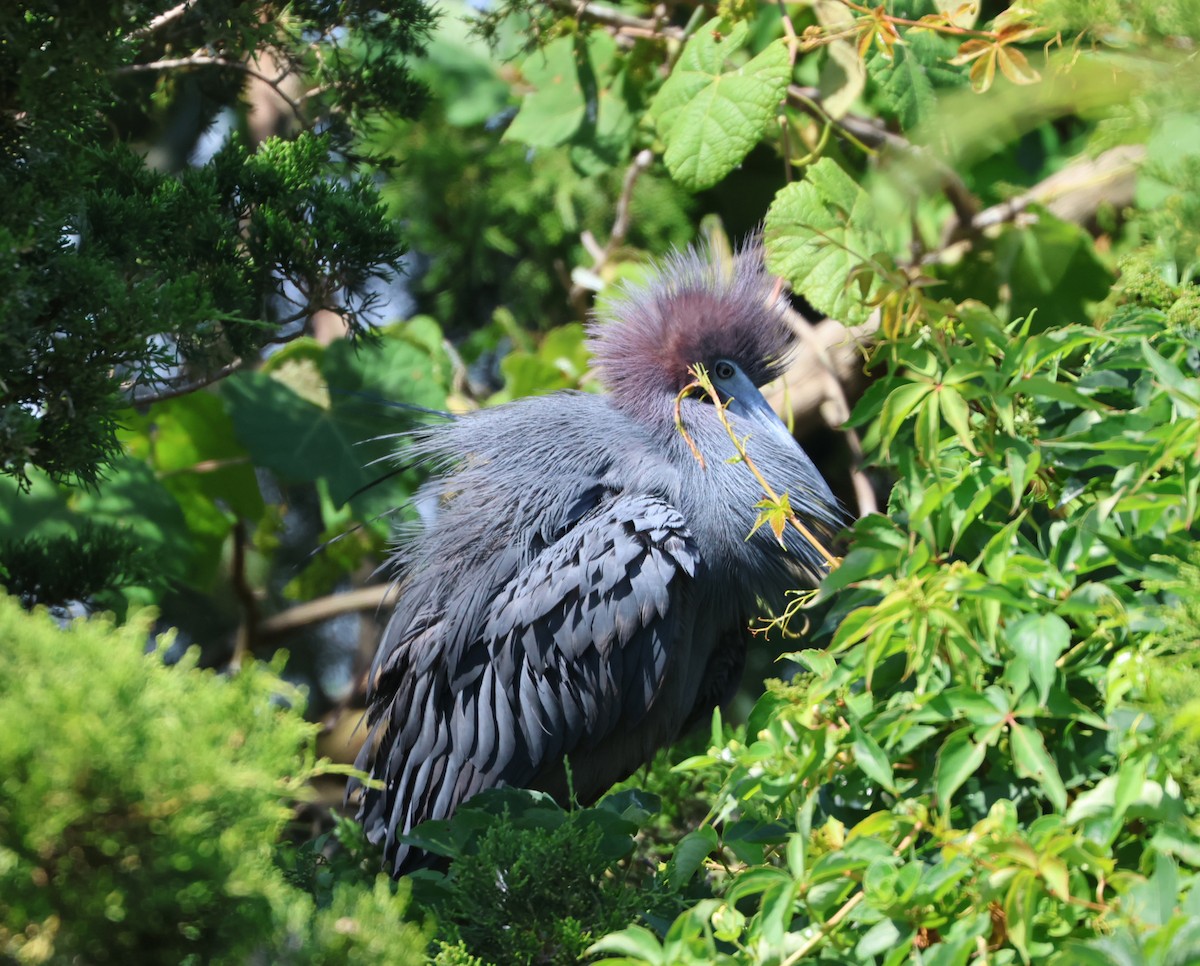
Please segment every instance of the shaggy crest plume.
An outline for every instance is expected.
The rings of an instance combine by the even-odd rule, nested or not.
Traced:
[[[718,357],[734,360],[759,387],[779,375],[794,337],[785,317],[786,300],[775,293],[775,279],[766,270],[760,243],[752,240],[737,252],[732,262],[713,259],[707,251],[694,248],[672,254],[661,262],[649,282],[630,287],[598,313],[589,326],[589,343],[599,375],[617,405],[642,419],[663,414],[662,396],[675,396],[691,379],[688,368],[700,362],[709,368]]]

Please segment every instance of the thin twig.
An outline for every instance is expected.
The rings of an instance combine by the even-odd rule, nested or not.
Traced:
[[[974,214],[966,228],[974,234],[998,225],[1015,221],[1028,208],[1035,205],[1051,206],[1063,199],[1103,189],[1127,180],[1131,191],[1135,175],[1145,158],[1145,146],[1125,145],[1104,152],[1097,156],[1077,160],[1051,175],[1021,194]]]
[[[597,276],[611,258],[625,241],[630,227],[632,196],[638,179],[653,163],[653,153],[648,149],[643,149],[634,157],[625,173],[621,192],[616,202],[613,226],[607,243],[602,247],[588,231],[581,233],[581,241],[592,257],[593,262],[590,271]],[[587,288],[577,282],[572,282],[569,291],[569,297],[573,305],[582,307]]]
[[[113,73],[122,74],[149,72],[158,72],[191,67],[222,67],[240,71],[265,83],[285,102],[299,120],[304,121],[304,116],[301,104],[282,90],[282,81],[290,75],[290,71],[286,71],[277,78],[271,78],[260,70],[245,62],[231,59],[221,55],[202,54],[198,52],[187,57],[162,59],[145,63],[128,64],[115,69]]]
[[[804,958],[844,920],[849,914],[865,897],[865,892],[860,890],[852,896],[828,919],[823,922],[815,934],[785,959],[779,966],[793,966]],[[911,845],[923,828],[923,823],[917,822],[914,827],[893,850],[893,855],[897,856]]]
[[[849,898],[844,905],[827,920],[821,926],[812,937],[798,948],[782,962],[780,966],[791,966],[798,963],[814,949],[865,897],[865,892],[859,891]]]
[[[625,241],[630,225],[630,212],[633,192],[640,175],[650,168],[653,160],[653,153],[648,149],[644,149],[636,155],[625,174],[621,193],[618,199],[614,221],[608,244],[605,248],[605,258],[609,257]]]
[[[703,455],[698,448],[690,434],[687,430],[682,417],[682,401],[695,389],[704,389],[698,381],[693,380],[684,387],[676,396],[674,407],[674,415],[676,428],[687,444],[693,455],[699,463],[701,470],[706,470],[706,463]]]
[[[157,392],[140,395],[136,394],[137,382],[128,383],[122,386],[122,391],[131,395],[129,402],[136,406],[143,406],[183,396],[212,384],[241,369],[245,361],[240,358],[195,380]]]

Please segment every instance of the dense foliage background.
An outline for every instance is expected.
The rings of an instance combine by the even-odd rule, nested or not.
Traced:
[[[48,1],[0,11],[0,580],[12,597],[0,602],[0,953],[4,961],[569,963],[1187,963],[1200,959],[1200,651],[1200,419],[1200,114],[1200,14],[1186,1],[1045,0],[1034,4],[827,0],[808,3],[447,5],[342,3],[113,2],[81,9]],[[494,792],[420,835],[449,865],[394,886],[338,807],[368,660],[388,594],[379,566],[419,479],[395,437],[430,409],[462,410],[563,387],[594,388],[582,342],[586,310],[667,248],[704,238],[716,253],[761,224],[770,268],[789,282],[810,322],[780,400],[858,520],[842,541],[840,566],[763,632],[760,667],[731,713],[591,807],[566,811],[529,792]]]

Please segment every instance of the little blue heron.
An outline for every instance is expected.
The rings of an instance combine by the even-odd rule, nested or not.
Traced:
[[[710,396],[680,394],[693,380],[691,366],[704,365],[753,464],[811,532],[829,535],[843,516],[826,482],[757,389],[780,373],[793,338],[782,299],[755,243],[723,262],[694,250],[668,257],[646,286],[628,290],[592,321],[588,338],[605,395],[561,391],[459,416],[417,432],[413,444],[434,474],[421,492],[424,521],[396,553],[400,593],[372,669],[368,717],[372,729],[358,762],[382,787],[356,787],[361,822],[397,876],[422,860],[399,838],[424,820],[446,818],[478,791],[504,785],[541,789],[566,799],[566,756],[576,797],[590,802],[735,694],[741,675],[753,619],[780,610],[789,591],[820,578],[826,562],[815,543],[790,526],[779,541],[768,525],[754,529],[764,490],[743,461],[730,461],[735,447]]]

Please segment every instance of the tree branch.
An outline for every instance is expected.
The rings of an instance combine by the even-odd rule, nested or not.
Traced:
[[[138,386],[136,382],[128,383],[122,386],[122,391],[129,395],[130,405],[145,406],[186,395],[212,384],[241,369],[244,365],[244,360],[238,359],[226,365],[192,381],[175,385],[157,392],[151,392],[140,395],[136,392]]]
[[[124,40],[129,41],[146,37],[184,16],[195,0],[184,0],[175,6],[151,19],[148,23],[127,34]]]
[[[657,19],[642,18],[598,3],[573,0],[549,0],[548,5],[579,20],[599,24],[618,32],[630,35],[651,38],[656,37],[675,40],[682,40],[686,38],[685,29],[663,23]]]
[[[124,74],[150,72],[158,72],[193,67],[222,67],[240,71],[266,84],[286,103],[298,120],[305,122],[301,104],[282,89],[282,82],[291,74],[287,69],[278,77],[272,78],[250,64],[223,56],[197,52],[187,57],[161,59],[145,63],[128,64],[115,69],[114,74]]]
[[[633,159],[625,174],[621,192],[616,204],[613,226],[607,243],[602,248],[588,230],[581,235],[581,241],[593,258],[591,272],[598,275],[611,257],[625,241],[630,225],[630,212],[633,191],[639,178],[653,163],[653,153],[648,149],[643,149]],[[584,309],[584,299],[589,288],[573,279],[569,292],[569,300],[578,309]]]
[[[825,112],[819,89],[793,84],[788,87],[787,102],[790,106],[803,111],[816,119],[840,129],[853,139],[869,148],[889,148],[903,155],[917,159],[922,165],[932,167],[938,176],[940,188],[953,207],[959,221],[969,221],[980,209],[981,205],[967,187],[959,174],[925,149],[915,144],[876,121],[850,114],[834,119]]]
[[[265,619],[260,622],[257,629],[259,639],[264,640],[285,635],[300,628],[339,616],[346,613],[379,610],[391,606],[398,596],[398,587],[394,584],[373,585],[331,595],[302,603]]]

